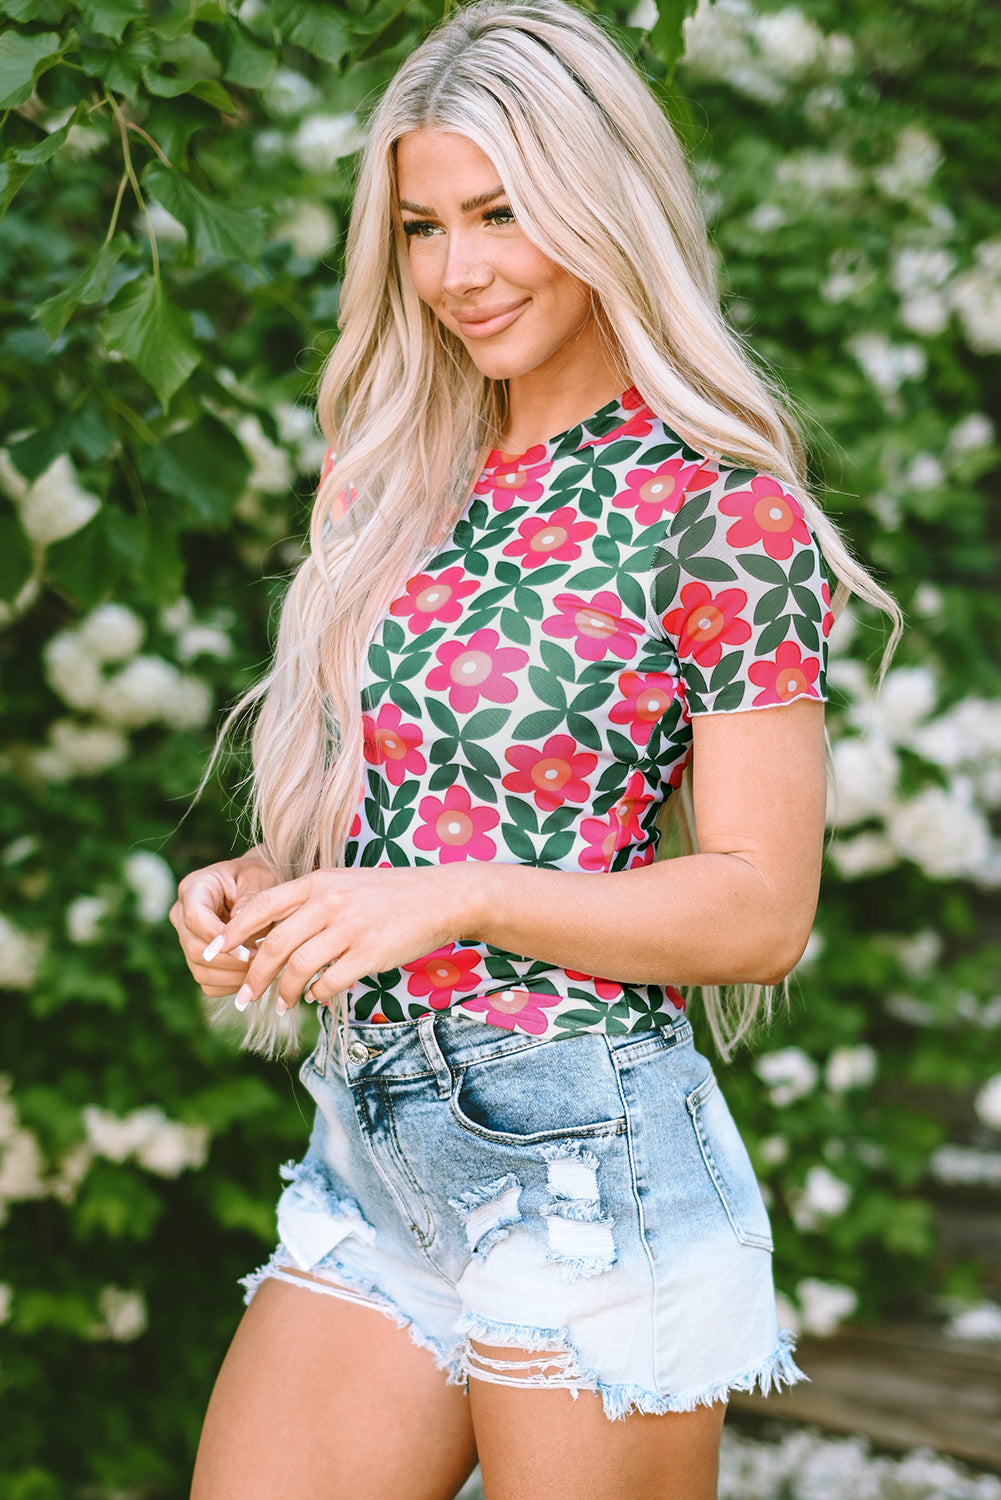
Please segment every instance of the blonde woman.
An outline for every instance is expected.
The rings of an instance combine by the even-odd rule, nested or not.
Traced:
[[[249,1305],[212,1396],[196,1467],[194,1500],[449,1500],[479,1459],[488,1500],[710,1500],[727,1392],[797,1380],[788,1338],[775,1327],[768,1220],[750,1166],[708,1062],[695,1050],[680,986],[701,986],[709,1025],[725,1050],[749,1029],[755,1008],[800,958],[814,917],[825,803],[823,701],[830,576],[878,603],[880,596],[804,490],[801,452],[791,424],[719,315],[711,258],[678,146],[646,86],[600,28],[564,0],[482,0],[455,13],[402,67],[372,117],[348,243],[341,334],[320,391],[320,418],[337,456],[319,487],[307,556],[286,597],[273,669],[256,694],[255,796],[262,840],[254,851],[187,876],[172,916],[196,981],[245,1015],[250,1043],[271,1052],[290,1044],[302,997],[319,1005],[323,1030],[301,1077],[318,1105],[310,1147],[279,1198],[277,1252],[247,1283]],[[690,852],[653,862],[666,800],[680,804]]]

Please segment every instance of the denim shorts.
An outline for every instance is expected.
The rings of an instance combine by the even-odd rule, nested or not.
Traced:
[[[398,1322],[456,1384],[473,1378],[502,1384],[598,1391],[607,1416],[684,1411],[725,1399],[729,1390],[768,1389],[799,1380],[788,1334],[777,1330],[768,1217],[749,1160],[708,1061],[694,1049],[690,1023],[618,1037],[595,1033],[544,1041],[490,1027],[454,1011],[407,1022],[351,1026],[343,1038],[326,1010],[319,1043],[300,1073],[318,1108],[309,1147],[301,1163],[281,1169],[288,1184],[278,1203],[279,1246],[267,1265],[246,1278],[247,1300],[268,1276],[379,1309]]]

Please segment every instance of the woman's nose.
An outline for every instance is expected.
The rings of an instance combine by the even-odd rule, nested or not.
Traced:
[[[448,295],[458,297],[488,285],[493,278],[493,273],[482,247],[463,235],[451,235],[448,241],[447,255],[442,282],[443,289]]]

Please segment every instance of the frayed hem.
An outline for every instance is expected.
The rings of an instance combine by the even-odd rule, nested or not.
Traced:
[[[419,1329],[414,1320],[402,1311],[393,1300],[358,1276],[335,1264],[324,1268],[341,1278],[341,1283],[325,1281],[317,1274],[297,1275],[280,1258],[280,1252],[275,1252],[266,1264],[241,1279],[238,1283],[245,1288],[244,1302],[248,1306],[265,1280],[272,1279],[304,1288],[308,1291],[371,1308],[389,1318],[398,1328],[407,1332],[413,1344],[431,1355],[438,1370],[446,1374],[448,1384],[465,1384],[465,1376],[454,1345],[450,1351]]]
[[[669,1397],[660,1397],[638,1386],[599,1383],[597,1388],[602,1398],[605,1415],[611,1420],[618,1420],[634,1412],[651,1415],[691,1412],[702,1406],[708,1407],[727,1401],[731,1392],[751,1393],[757,1388],[763,1397],[786,1386],[810,1379],[797,1366],[793,1357],[793,1335],[784,1330],[779,1333],[780,1345],[770,1357],[759,1366],[711,1386]]]

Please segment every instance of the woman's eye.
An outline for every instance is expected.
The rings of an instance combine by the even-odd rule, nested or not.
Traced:
[[[438,227],[429,221],[419,221],[413,220],[404,222],[404,232],[408,238],[429,238]]]
[[[487,211],[485,217],[490,223],[505,224],[515,222],[513,210],[508,206],[502,206]]]

